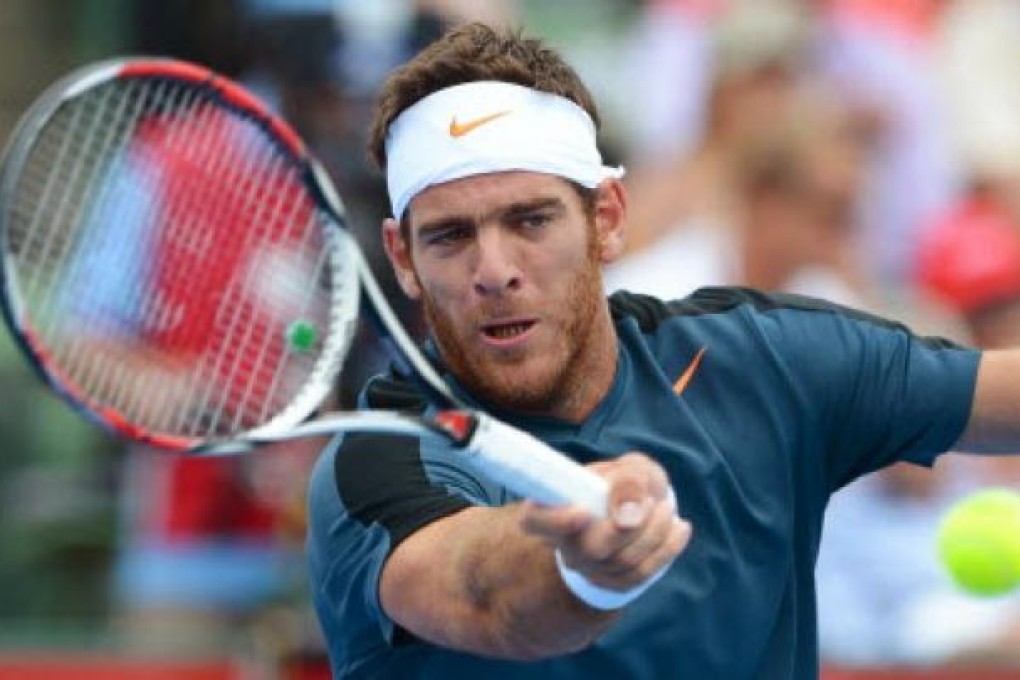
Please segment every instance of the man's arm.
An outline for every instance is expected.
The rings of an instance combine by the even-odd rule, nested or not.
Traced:
[[[1020,349],[984,351],[980,362],[971,413],[966,430],[955,448],[961,451],[980,453],[1003,453],[1020,452]]]
[[[524,502],[497,508],[471,507],[424,527],[401,543],[388,559],[381,576],[380,595],[383,608],[395,622],[418,637],[440,645],[481,655],[520,660],[533,660],[580,650],[597,638],[616,617],[616,612],[597,610],[580,601],[565,587],[553,557],[558,547],[565,563],[597,585],[621,591],[638,585],[666,565],[684,548],[690,536],[690,526],[675,517],[675,508],[662,469],[643,456],[625,456],[616,462],[592,466],[610,481],[611,519],[595,521],[579,508],[547,508]]]

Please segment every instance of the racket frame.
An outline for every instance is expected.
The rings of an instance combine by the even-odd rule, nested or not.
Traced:
[[[312,180],[317,164],[292,128],[242,87],[204,67],[173,59],[154,57],[123,57],[95,63],[73,71],[47,88],[20,118],[0,158],[0,271],[0,310],[21,352],[44,382],[77,412],[115,434],[176,452],[213,451],[217,443],[228,444],[231,440],[249,438],[253,441],[287,432],[314,413],[333,388],[344,357],[357,332],[361,288],[359,278],[367,267],[359,248],[347,230],[347,221],[340,200],[326,204],[321,191],[313,191],[331,261],[330,274],[344,279],[333,284],[330,325],[321,355],[300,393],[268,421],[237,435],[207,438],[152,431],[138,426],[112,407],[90,398],[49,359],[50,352],[34,331],[25,310],[9,242],[8,214],[25,164],[41,134],[63,107],[114,81],[144,78],[163,78],[199,87],[234,111],[267,131],[266,137],[279,145],[309,187],[317,187],[322,179]]]
[[[335,275],[343,271],[343,281],[335,282],[329,332],[320,358],[303,391],[269,421],[243,433],[220,437],[200,438],[150,432],[129,422],[123,415],[88,398],[47,359],[45,346],[35,338],[22,306],[9,250],[6,213],[0,212],[0,308],[26,358],[47,385],[76,410],[116,434],[178,452],[218,456],[249,451],[257,446],[302,436],[330,435],[349,430],[374,431],[440,439],[458,449],[478,468],[522,495],[547,503],[577,503],[598,516],[605,516],[609,489],[604,479],[552,450],[537,438],[470,408],[455,395],[404,328],[390,306],[349,228],[345,208],[328,176],[289,125],[235,83],[201,66],[168,59],[127,57],[98,63],[73,72],[47,89],[22,117],[0,161],[0,211],[8,211],[19,174],[10,170],[23,167],[36,138],[60,107],[113,79],[159,76],[198,84],[265,129],[297,166],[318,210]],[[400,360],[439,410],[426,418],[381,411],[324,414],[308,422],[332,388],[362,316],[374,323],[390,345],[391,355]]]

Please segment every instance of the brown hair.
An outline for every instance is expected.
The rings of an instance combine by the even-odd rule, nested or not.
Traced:
[[[403,111],[434,92],[459,84],[483,80],[493,80],[509,82],[565,97],[583,108],[599,126],[599,118],[592,96],[577,74],[560,55],[538,39],[523,37],[521,30],[497,29],[481,23],[468,23],[453,29],[419,53],[415,58],[392,73],[384,84],[376,102],[368,145],[368,153],[380,170],[386,170],[385,138],[390,124]]]

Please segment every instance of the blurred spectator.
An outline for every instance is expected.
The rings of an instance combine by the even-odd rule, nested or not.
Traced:
[[[936,555],[938,521],[951,504],[967,492],[990,483],[1003,484],[985,476],[982,467],[950,453],[932,471],[903,463],[854,483],[834,496],[828,508],[817,568],[820,651],[824,661],[843,665],[873,667],[922,665],[927,666],[964,659],[1001,660],[1020,647],[1020,598],[979,599],[958,590]]]
[[[204,652],[248,646],[274,616],[272,639],[262,641],[278,656],[291,654],[311,641],[301,638],[300,614],[295,625],[277,626],[280,607],[303,613],[308,603],[303,580],[304,486],[310,461],[321,448],[321,442],[304,441],[268,448],[243,457],[210,459],[163,455],[137,446],[129,452],[123,478],[124,513],[123,540],[117,573],[118,628],[127,642],[142,649]],[[443,28],[458,3],[360,2],[248,0],[239,6],[239,30],[247,47],[239,76],[272,108],[290,122],[330,172],[343,195],[350,223],[365,251],[379,258],[378,230],[387,209],[381,179],[369,171],[364,152],[365,114],[379,80]],[[371,342],[358,342],[350,355],[338,390],[341,401],[356,393],[364,376],[375,374],[386,359]],[[392,276],[389,266],[373,261],[385,284]]]
[[[673,116],[692,117],[695,104],[686,97],[699,98],[701,129],[659,130],[664,137],[655,143],[656,153],[644,154],[652,144],[643,145],[632,155],[627,182],[632,192],[628,223],[628,249],[634,252],[663,246],[658,241],[693,224],[727,226],[733,219],[732,211],[735,203],[734,165],[747,149],[789,126],[791,112],[798,98],[800,46],[803,35],[803,16],[791,3],[771,2],[726,4],[708,14],[698,14],[699,31],[707,31],[712,51],[697,68],[707,70],[699,75],[687,73],[689,79],[706,78],[707,87],[688,89],[679,105],[686,113],[674,109]],[[653,81],[651,88],[647,79],[660,71],[647,71],[638,81],[642,86],[642,107],[670,109],[669,102],[654,104],[674,88],[683,88],[687,83]],[[689,64],[675,64],[664,73],[666,77]],[[693,135],[697,141],[691,146],[681,140]]]
[[[629,100],[642,102],[640,106],[631,107],[627,135],[632,140],[630,151],[642,164],[656,165],[675,157],[684,158],[696,148],[705,130],[705,110],[715,65],[714,25],[725,8],[725,0],[646,0],[630,37],[628,59],[625,64],[626,83],[631,90]],[[653,86],[649,87],[648,79],[651,74],[654,78]]]
[[[122,547],[116,573],[116,625],[122,641],[137,652],[215,654],[241,649],[260,620],[276,606],[301,606],[306,597],[302,568],[304,482],[310,462],[317,450],[313,444],[302,442],[260,451],[241,458],[199,458],[168,454],[133,446],[126,457],[121,483],[123,503]],[[280,649],[290,641],[278,640]]]
[[[992,180],[1003,185],[1005,205],[1019,217],[1020,152],[1020,94],[1020,4],[1012,0],[956,0],[948,3],[940,24],[938,60],[940,80],[947,92],[950,140],[957,147],[966,171],[984,182]]]
[[[414,323],[383,256],[378,226],[386,215],[387,205],[384,182],[370,169],[364,150],[368,111],[375,83],[416,48],[418,40],[428,40],[441,26],[414,12],[410,3],[390,0],[375,3],[337,2],[330,0],[244,0],[240,7],[239,29],[247,46],[247,62],[240,75],[243,82],[292,125],[325,166],[339,190],[349,219],[347,226],[354,232],[381,284],[402,317]],[[372,341],[373,329],[363,328],[351,350],[339,389],[341,403],[350,405],[361,383],[381,367],[386,358]]]
[[[979,458],[949,455],[931,472],[904,463],[859,481],[838,493],[829,506],[817,571],[822,655],[829,660],[853,665],[930,664],[963,660],[1020,662],[1020,595],[994,600],[982,600],[958,591],[936,556],[936,538],[940,517],[964,493],[988,485],[1013,485],[1020,488],[1020,468],[1015,458]],[[920,245],[917,275],[921,290],[961,317],[975,344],[988,348],[1020,345],[1020,227],[994,196],[978,189],[930,227]],[[883,554],[896,554],[896,559],[881,559]]]
[[[115,481],[118,458],[111,454],[110,440],[55,398],[29,370],[8,335],[0,338],[0,547],[0,635],[36,630],[46,630],[46,626],[90,627],[109,612],[108,567],[117,545],[113,524],[116,517]]]
[[[221,170],[241,176],[256,163],[261,149],[251,141],[250,128],[236,119],[209,115],[166,125],[167,118],[155,114],[136,121],[131,140],[111,165],[108,208],[96,213],[94,226],[107,241],[143,244],[127,258],[136,266],[122,267],[124,252],[93,246],[72,251],[76,262],[66,269],[78,294],[65,301],[62,317],[75,326],[83,342],[79,358],[82,364],[116,366],[138,379],[111,389],[111,402],[156,431],[182,432],[200,416],[217,435],[262,424],[265,412],[278,412],[293,396],[286,387],[289,373],[277,371],[286,352],[279,307],[266,303],[266,291],[258,286],[235,285],[256,259],[299,257],[307,243],[277,211],[265,211],[258,226],[266,240],[241,238],[249,214],[244,201],[224,200],[202,159],[218,158]],[[115,578],[115,614],[121,641],[138,651],[208,653],[236,649],[244,623],[256,620],[269,606],[301,592],[297,566],[301,563],[301,513],[305,479],[315,451],[314,444],[302,442],[244,457],[203,458],[158,454],[138,445],[129,446],[120,486],[123,503],[123,524]],[[248,190],[274,196],[283,205],[295,196],[286,174],[275,169],[248,177]],[[194,139],[197,132],[205,135],[206,157],[173,142],[179,138]],[[245,324],[243,338],[209,331],[227,320]],[[223,359],[246,348],[258,350],[260,362],[239,363]],[[325,318],[327,304],[322,297],[305,305],[309,318]],[[160,304],[142,304],[131,291],[142,285]],[[159,320],[164,309],[184,310],[173,324]],[[95,273],[109,271],[121,274],[108,282]],[[229,301],[232,317],[223,318],[222,301]],[[199,304],[190,296],[203,291]],[[313,266],[317,253],[305,256]],[[174,225],[172,239],[164,226]],[[198,239],[208,247],[193,248]]]
[[[964,319],[976,344],[988,348],[1004,348],[1020,343],[1020,225],[995,196],[978,186],[972,194],[936,223],[922,241],[919,255],[918,278],[921,289]]]
[[[926,293],[960,316],[976,346],[992,349],[1020,346],[1020,216],[1011,210],[1012,195],[1004,194],[1002,185],[995,181],[977,181],[970,194],[933,227],[921,244],[918,271],[919,286]],[[983,482],[993,484],[1011,484],[1020,489],[1020,463],[1013,457],[971,459],[971,464],[980,468]]]
[[[827,87],[827,92],[858,119],[860,132],[870,140],[872,151],[863,211],[863,253],[871,274],[882,286],[909,286],[916,257],[916,245],[922,229],[952,204],[960,187],[959,161],[951,141],[946,99],[937,76],[935,28],[944,4],[941,0],[926,2],[914,0],[823,0],[816,24],[815,49],[812,55],[813,67]]]
[[[728,171],[727,220],[694,218],[675,228],[648,248],[632,253],[605,271],[605,281],[610,291],[621,288],[652,294],[666,299],[681,298],[700,286],[730,284],[811,294],[847,304],[860,304],[860,295],[855,289],[849,258],[854,235],[855,209],[860,180],[860,156],[853,137],[846,130],[843,119],[830,110],[802,104],[795,114],[788,113],[787,124],[742,144],[740,151],[729,158]]]

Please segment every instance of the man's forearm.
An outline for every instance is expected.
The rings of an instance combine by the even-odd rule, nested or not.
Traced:
[[[608,627],[616,615],[595,610],[582,603],[566,589],[556,566],[552,549],[539,539],[523,534],[519,528],[519,506],[514,504],[493,515],[490,526],[479,523],[477,539],[466,545],[460,564],[468,595],[492,626],[492,638],[487,644],[497,648],[505,645],[507,656],[536,658],[573,652],[586,647]]]
[[[616,614],[592,610],[569,593],[561,581],[550,546],[520,530],[519,505],[498,508],[471,508],[423,529],[398,548],[384,572],[383,597],[386,611],[401,625],[422,638],[441,645],[483,655],[520,660],[532,660],[574,652],[588,645],[609,626]]]

